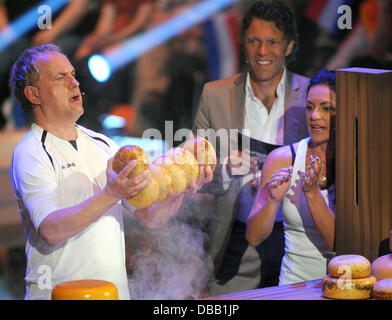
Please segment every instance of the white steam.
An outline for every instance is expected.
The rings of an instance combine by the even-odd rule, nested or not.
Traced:
[[[129,255],[128,267],[129,271],[129,284],[131,299],[148,299],[152,300],[159,299],[165,300],[170,299],[197,299],[205,294],[208,282],[211,278],[212,272],[212,263],[209,256],[205,250],[205,245],[208,239],[206,229],[209,225],[211,214],[208,210],[200,209],[200,201],[188,197],[188,201],[183,205],[177,214],[170,219],[166,225],[159,229],[149,229],[142,226],[134,220],[126,227]]]

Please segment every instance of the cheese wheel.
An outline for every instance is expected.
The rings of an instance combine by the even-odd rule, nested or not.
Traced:
[[[57,285],[53,288],[52,293],[52,300],[118,300],[118,292],[116,286],[112,283],[108,281],[100,280],[90,280],[87,279],[83,280],[76,280],[64,282]]]
[[[322,291],[323,295],[327,298],[336,299],[353,300],[360,299],[367,299],[371,298],[372,288],[376,282],[376,278],[371,275],[368,277],[360,279],[341,279],[333,277],[327,275],[322,278]]]
[[[388,254],[379,257],[373,261],[371,268],[372,268],[372,274],[376,277],[378,281],[383,279],[392,278],[392,254]]]
[[[184,143],[183,148],[191,152],[196,158],[199,165],[211,166],[212,172],[215,169],[217,161],[216,153],[215,149],[211,143],[207,140],[203,138],[199,137],[196,137],[189,139]]]
[[[328,272],[332,277],[339,278],[343,276],[343,275],[347,278],[357,279],[364,278],[369,276],[371,272],[371,265],[369,261],[364,257],[360,255],[350,254],[345,255],[340,255],[332,258],[328,264]]]
[[[390,279],[384,279],[376,282],[376,283],[373,288],[373,292],[372,294],[374,299],[381,300],[392,300],[392,278],[388,278]]]

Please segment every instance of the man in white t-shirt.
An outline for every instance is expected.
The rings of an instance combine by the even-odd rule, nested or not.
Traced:
[[[112,159],[119,146],[105,136],[77,125],[76,122],[83,113],[82,97],[73,67],[66,56],[54,45],[42,45],[25,51],[15,63],[11,71],[10,84],[13,93],[33,119],[31,128],[15,148],[12,159],[10,175],[25,230],[27,266],[26,271],[26,299],[51,299],[51,288],[61,282],[80,279],[97,279],[110,281],[116,285],[120,299],[130,299],[126,272],[122,204],[121,200],[135,195],[146,187],[150,180],[150,172],[146,171],[132,178],[127,178],[137,162],[132,160],[118,175],[112,170]],[[149,208],[136,210],[127,206],[147,227],[158,227],[167,221],[179,208],[183,195],[169,199],[161,205],[155,205]],[[201,169],[201,178],[192,185],[193,192],[212,177],[212,172],[205,174]]]

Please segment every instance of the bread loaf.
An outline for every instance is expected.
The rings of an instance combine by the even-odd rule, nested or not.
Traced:
[[[377,279],[378,281],[389,278],[392,278],[392,254],[388,254],[379,257],[373,261],[372,266],[371,264],[372,273]]]
[[[213,146],[209,141],[203,138],[199,137],[196,137],[189,139],[184,143],[183,148],[187,150],[193,154],[197,160],[198,164],[201,165],[210,166],[213,171],[215,170],[217,160],[215,148]]]
[[[364,257],[360,255],[350,254],[345,255],[340,255],[335,257],[331,259],[328,265],[328,273],[333,277],[338,278],[344,275],[353,279],[365,278],[369,276],[371,272],[371,265],[369,261]]]
[[[392,300],[392,278],[387,278],[389,279],[385,279],[377,281],[373,288],[373,292],[372,294],[374,299],[379,300]]]

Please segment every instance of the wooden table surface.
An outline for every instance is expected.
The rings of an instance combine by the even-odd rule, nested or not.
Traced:
[[[217,296],[209,297],[205,299],[209,300],[331,300],[323,297],[321,287],[321,279],[316,280],[286,285],[277,286],[234,293]]]

